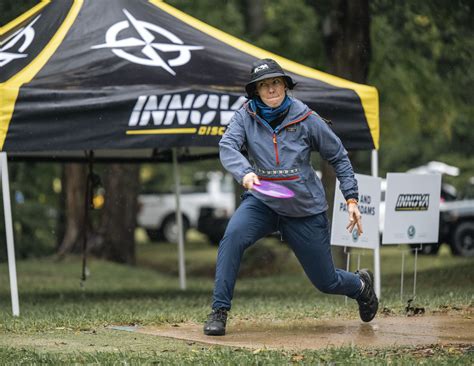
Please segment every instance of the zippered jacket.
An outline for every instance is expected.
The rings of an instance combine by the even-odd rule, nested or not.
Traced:
[[[320,116],[299,100],[291,98],[292,102],[287,116],[275,130],[252,110],[249,103],[245,103],[234,115],[219,144],[220,152],[220,159],[225,169],[229,171],[240,184],[247,173],[253,172],[262,180],[267,180],[284,185],[295,192],[295,197],[287,199],[272,198],[252,190],[250,193],[279,214],[294,217],[301,217],[313,215],[326,211],[328,207],[322,183],[311,165],[311,152],[316,151],[333,166],[343,194],[345,198],[358,196],[358,188],[353,169],[345,149],[340,140]],[[248,159],[242,153],[243,149],[247,149]]]

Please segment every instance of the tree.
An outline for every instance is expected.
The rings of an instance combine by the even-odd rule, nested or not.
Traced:
[[[121,263],[135,264],[135,242],[134,235],[136,226],[137,208],[137,199],[139,184],[138,176],[139,168],[138,164],[110,164],[107,169],[105,185],[106,197],[102,215],[101,232],[103,233],[102,244],[97,250],[99,255],[105,259]]]
[[[80,253],[82,249],[84,241],[86,238],[86,232],[87,228],[85,219],[86,201],[86,189],[87,167],[85,164],[75,163],[63,164],[62,188],[64,199],[64,235],[58,248],[57,253],[60,257],[70,253]]]
[[[325,19],[323,25],[323,32],[328,63],[328,72],[335,75],[360,83],[366,83],[370,61],[371,48],[370,37],[370,20],[368,0],[339,0],[333,2],[333,7]],[[332,216],[332,204],[334,200],[335,175],[333,170],[327,162],[323,162],[322,167],[323,182],[326,189],[327,197],[330,204],[329,216]]]
[[[264,5],[263,0],[243,0],[245,19],[245,25],[246,33],[250,38],[255,39],[261,36],[264,30],[266,22],[265,20]]]

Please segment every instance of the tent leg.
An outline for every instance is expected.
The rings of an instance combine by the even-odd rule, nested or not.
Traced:
[[[380,256],[380,242],[378,247],[374,249],[374,261],[375,291],[378,298],[380,299],[381,295],[381,279]],[[378,151],[374,148],[371,153],[371,168],[372,176],[378,177]]]
[[[378,151],[375,149],[374,148],[371,152],[371,170],[372,176],[377,177],[378,177]]]
[[[7,244],[7,249],[9,273],[11,294],[12,310],[14,316],[19,316],[19,303],[17,282],[16,267],[13,231],[12,220],[11,205],[9,179],[7,161],[7,154],[4,152],[1,153],[1,171],[2,181],[3,199],[4,207],[5,225]]]
[[[178,229],[178,250],[179,274],[180,288],[185,291],[186,288],[185,260],[184,253],[184,242],[183,223],[181,211],[180,200],[180,179],[178,167],[177,153],[176,148],[172,148],[173,164],[173,169],[175,185],[176,209],[176,221]]]

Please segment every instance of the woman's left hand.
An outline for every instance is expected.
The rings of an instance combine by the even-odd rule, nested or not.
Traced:
[[[351,202],[346,206],[348,206],[349,218],[349,223],[346,228],[347,228],[349,232],[353,232],[352,231],[355,225],[357,228],[358,235],[361,235],[363,232],[362,227],[361,216],[357,203]]]

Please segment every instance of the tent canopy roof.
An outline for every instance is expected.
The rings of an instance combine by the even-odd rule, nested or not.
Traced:
[[[29,154],[79,156],[86,150],[103,150],[115,157],[139,155],[151,157],[159,151],[175,147],[215,147],[234,113],[245,101],[244,85],[248,82],[251,64],[259,58],[274,58],[298,84],[293,93],[326,119],[330,120],[347,149],[377,149],[379,137],[378,96],[376,88],[351,82],[296,63],[251,45],[204,23],[158,0],[119,0],[111,1],[75,0],[45,0],[15,20],[0,29],[0,91],[3,99],[0,108],[0,145],[4,151],[21,155]]]

